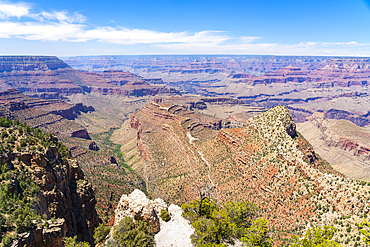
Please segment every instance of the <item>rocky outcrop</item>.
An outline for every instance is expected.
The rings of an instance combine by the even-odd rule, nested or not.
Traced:
[[[112,155],[109,159],[109,162],[112,164],[118,164],[116,158],[113,156]]]
[[[149,200],[142,191],[136,189],[129,195],[122,195],[122,196],[116,208],[115,213],[115,220],[114,225],[118,225],[123,218],[127,216],[131,217],[136,220],[142,220],[146,222],[150,225],[152,232],[155,233],[159,232],[160,230],[159,216],[162,209],[167,210],[167,205],[162,199],[158,198],[153,201]]]
[[[50,113],[57,115],[59,115],[69,120],[73,120],[74,119],[83,112],[85,113],[94,111],[94,108],[91,106],[86,106],[81,103],[77,103],[77,104],[71,106],[67,108],[50,111]]]
[[[64,246],[63,240],[67,235],[67,231],[68,231],[65,219],[63,218],[59,218],[54,220],[47,220],[46,222],[44,219],[37,229],[26,232],[22,234],[19,234],[17,239],[18,241],[18,246],[32,246],[36,247],[59,246]]]
[[[91,139],[86,129],[80,129],[82,130],[78,130],[71,133],[71,137],[74,137],[86,139],[90,140]]]
[[[177,246],[190,247],[192,246],[190,237],[195,231],[188,220],[182,217],[183,210],[179,206],[172,204],[167,208],[166,202],[159,198],[152,201],[146,198],[145,194],[139,190],[134,190],[131,194],[122,196],[115,212],[115,218],[114,225],[105,240],[105,243],[110,242],[115,242],[112,238],[115,228],[124,217],[131,217],[135,220],[143,220],[150,224],[152,230],[155,235],[154,237],[156,246]],[[167,210],[170,216],[169,221],[164,221],[159,217],[161,210]],[[153,229],[154,226],[155,232]]]
[[[155,235],[155,241],[158,246],[172,246],[191,247],[193,246],[191,242],[191,235],[195,232],[189,221],[182,217],[183,210],[177,205],[172,204],[168,207],[168,211],[171,217],[170,221],[167,222],[160,220],[161,228],[160,232]]]
[[[66,68],[70,68],[68,65],[54,56],[0,56],[0,72],[10,72],[15,70],[26,71],[34,71],[36,70],[43,71],[61,69]]]
[[[100,149],[97,145],[95,141],[91,142],[89,145],[89,149],[95,151],[101,150]]]
[[[37,224],[38,228],[19,236],[19,242],[27,244],[27,246],[63,246],[62,241],[64,237],[76,236],[81,241],[88,241],[91,245],[94,241],[93,236],[94,229],[100,221],[95,208],[96,201],[92,187],[84,178],[84,174],[76,161],[66,159],[60,155],[57,147],[51,146],[44,152],[35,151],[30,153],[24,153],[14,152],[5,154],[0,156],[0,164],[7,164],[10,166],[22,164],[26,165],[30,177],[40,189],[37,200],[34,205],[34,209],[42,216],[46,215],[47,219],[54,218],[57,220],[49,220],[47,228],[43,222]],[[54,138],[50,142],[58,143],[58,139]],[[17,187],[14,183],[14,193],[17,193]]]
[[[130,118],[130,127],[137,130],[139,129],[140,123],[139,119],[134,116],[135,115],[131,115]]]

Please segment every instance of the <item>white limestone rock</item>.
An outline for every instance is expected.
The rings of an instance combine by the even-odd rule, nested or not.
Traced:
[[[170,212],[171,217],[170,221],[166,222],[160,219],[161,229],[155,236],[156,247],[192,247],[190,236],[194,233],[194,229],[192,227],[189,223],[190,222],[181,216],[183,210],[179,206],[172,204],[168,207],[169,214]]]
[[[161,210],[163,209],[167,210],[167,204],[163,200],[158,198],[153,201],[149,200],[143,192],[137,189],[129,195],[122,195],[122,196],[115,211],[115,220],[114,225],[118,225],[123,218],[127,216],[131,217],[135,220],[142,220],[148,223],[151,228],[153,233],[157,233],[160,229],[159,216]]]

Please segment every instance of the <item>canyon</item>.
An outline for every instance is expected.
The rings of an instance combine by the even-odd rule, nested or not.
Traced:
[[[29,226],[19,227],[19,219],[15,221],[17,235],[13,235],[15,242],[19,246],[64,246],[63,241],[64,237],[76,236],[81,241],[86,241],[92,245],[93,241],[94,228],[98,226],[100,220],[95,208],[96,200],[92,186],[86,179],[77,161],[68,158],[65,151],[67,149],[53,134],[46,134],[38,129],[33,129],[18,121],[13,122],[7,120],[9,125],[3,123],[0,128],[2,135],[0,144],[1,150],[0,163],[2,167],[1,178],[2,208],[1,217],[6,217],[8,221],[6,228],[8,232],[13,227],[12,216],[21,211],[25,218],[20,222],[29,220]],[[15,200],[10,200],[11,206],[16,208],[6,210],[4,198],[7,194]],[[28,201],[32,203],[32,209],[23,204]],[[28,187],[32,188],[32,196]],[[18,146],[13,145],[9,146],[9,142]],[[3,221],[1,228],[5,227]],[[3,137],[8,134],[8,138]]]
[[[284,239],[285,231],[298,232],[309,222],[323,222],[336,224],[334,220],[344,215],[351,216],[347,223],[352,225],[359,221],[363,211],[367,211],[366,207],[368,185],[348,178],[335,170],[322,158],[296,129],[296,126],[287,108],[283,106],[275,107],[249,119],[243,126],[237,126],[218,128],[209,122],[209,117],[186,112],[182,107],[165,103],[165,101],[155,100],[146,105],[143,109],[134,113],[112,137],[113,142],[121,143],[126,162],[146,181],[148,192],[155,197],[159,197],[170,203],[181,204],[197,197],[195,188],[196,184],[207,183],[216,188],[215,197],[219,202],[247,200],[261,206],[261,215],[270,221],[275,239]],[[346,230],[339,225],[335,225],[338,229],[338,240],[341,232]]]
[[[164,84],[178,88],[183,95],[188,93],[214,97],[226,96],[236,98],[256,107],[270,108],[277,105],[286,105],[291,111],[296,122],[303,122],[316,111],[342,112],[346,114],[345,119],[349,120],[362,127],[368,125],[369,96],[367,92],[370,75],[370,63],[368,58],[344,57],[272,56],[224,56],[210,55],[154,56],[114,56],[76,57],[64,58],[64,60],[74,68],[89,71],[101,72],[108,69],[121,69],[137,74],[146,78],[160,78]],[[342,119],[340,114],[327,114],[327,118]]]
[[[302,234],[308,223],[334,224],[338,231],[334,238],[344,243],[346,230],[343,224],[355,227],[368,212],[369,174],[369,158],[368,129],[370,123],[368,85],[370,74],[370,64],[368,58],[249,56],[185,56],[121,56],[75,57],[59,59],[55,57],[11,56],[0,56],[0,116],[19,120],[31,126],[56,135],[68,147],[69,155],[78,162],[96,197],[96,212],[107,224],[114,224],[114,211],[123,195],[139,189],[152,198],[158,197],[169,203],[181,204],[197,198],[195,186],[204,183],[214,186],[215,196],[220,202],[246,200],[260,206],[262,216],[269,220],[273,237],[280,245],[294,233]],[[360,234],[356,229],[352,234]]]
[[[339,120],[327,119],[324,113],[316,112],[309,119],[309,121],[299,124],[297,128],[313,146],[315,151],[328,161],[334,169],[354,179],[369,181],[369,171],[370,165],[369,160],[369,150],[370,152],[369,142],[370,134],[369,129],[360,127],[347,120]]]

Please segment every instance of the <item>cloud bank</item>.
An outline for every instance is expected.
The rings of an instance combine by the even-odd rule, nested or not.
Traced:
[[[23,3],[19,3],[13,4],[0,1],[0,39],[20,39],[45,42],[54,42],[58,41],[69,42],[85,42],[96,41],[105,44],[126,45],[135,45],[139,44],[150,46],[163,53],[172,53],[183,54],[190,53],[213,54],[263,54],[286,55],[343,55],[366,56],[370,54],[369,44],[360,44],[354,41],[329,43],[327,42],[302,42],[298,44],[290,44],[264,43],[260,42],[261,37],[251,37],[247,36],[235,37],[226,32],[221,31],[207,30],[196,32],[187,31],[181,32],[163,32],[141,29],[129,29],[121,27],[102,26],[98,27],[92,27],[86,23],[86,17],[81,14],[76,12],[71,14],[66,11],[57,11],[49,12],[43,11],[39,13],[34,13],[31,4]]]

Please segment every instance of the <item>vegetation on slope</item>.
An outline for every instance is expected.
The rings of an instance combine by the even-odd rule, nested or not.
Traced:
[[[263,246],[267,247],[272,246],[272,240],[269,235],[268,226],[268,221],[263,218],[257,218],[258,214],[258,210],[256,206],[247,202],[227,202],[221,204],[208,198],[202,199],[200,215],[198,211],[199,207],[199,201],[197,200],[182,205],[182,209],[184,210],[183,217],[187,218],[191,223],[195,230],[195,232],[191,237],[192,243],[196,246],[214,246],[225,247],[229,244],[235,244],[235,240],[239,240],[248,246]]]
[[[1,134],[0,145],[0,228],[1,232],[0,237],[4,246],[12,242],[12,238],[18,234],[28,231],[44,221],[34,209],[34,203],[36,202],[40,187],[31,179],[29,171],[30,167],[28,167],[17,159],[11,163],[6,161],[7,157],[12,153],[29,152],[42,152],[51,145],[55,145],[53,135],[44,133],[38,129],[34,129],[20,122],[16,118],[13,122],[7,118],[0,118],[0,136]],[[63,159],[68,158],[68,148],[64,146],[61,142],[57,142],[56,145]]]
[[[86,154],[76,158],[78,160],[82,159],[95,160],[95,163],[89,162],[82,164],[82,167],[88,179],[93,184],[97,199],[97,203],[96,207],[99,215],[106,224],[112,224],[114,216],[114,209],[118,202],[122,194],[129,194],[136,189],[140,189],[146,193],[146,189],[144,181],[128,166],[125,163],[120,150],[120,145],[114,143],[110,140],[113,130],[99,134],[91,134],[91,137],[98,143],[100,150],[98,151],[94,151],[88,150]],[[107,160],[108,157],[114,157],[117,163],[116,165]],[[96,160],[100,160],[99,165],[96,165]]]

